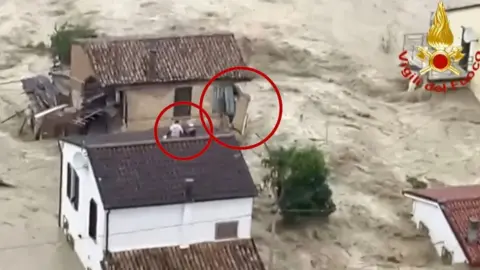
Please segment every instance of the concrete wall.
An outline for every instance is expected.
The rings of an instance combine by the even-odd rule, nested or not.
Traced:
[[[94,76],[93,68],[87,55],[79,44],[72,44],[71,53],[71,67],[70,74],[71,80],[70,80],[72,92],[72,104],[75,108],[80,109],[82,100],[81,99],[81,94],[83,83],[88,76]]]
[[[126,94],[127,100],[128,119],[127,130],[143,130],[153,128],[155,120],[158,115],[165,107],[174,102],[175,88],[184,87],[192,87],[192,103],[200,104],[200,96],[206,82],[193,82],[191,83],[165,84],[148,85],[142,86],[123,87],[118,89]],[[212,114],[212,97],[213,91],[209,90],[206,94],[203,107],[209,114],[215,122],[214,125],[219,123],[219,114]],[[167,126],[171,124],[173,117],[173,107],[163,115],[159,126]],[[199,110],[195,108],[191,108],[191,117],[176,118],[180,120],[187,120],[191,118],[196,119],[198,124],[200,124],[199,115]]]
[[[159,206],[113,210],[111,211],[109,219],[109,248],[112,252],[146,248],[185,245],[209,241],[215,241],[215,225],[217,222],[238,221],[238,238],[250,238],[252,209],[253,205],[253,198],[245,198],[243,199],[237,199],[194,203]]]

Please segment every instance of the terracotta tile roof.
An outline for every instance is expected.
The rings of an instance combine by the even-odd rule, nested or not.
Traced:
[[[480,218],[480,199],[469,199],[467,200],[460,200],[448,201],[441,204],[445,216],[451,228],[464,252],[471,266],[480,266],[480,242],[470,243],[467,242],[467,235],[469,218],[473,217]],[[478,237],[480,237],[479,233]]]
[[[127,251],[123,252],[112,253],[111,259],[106,270],[265,270],[253,240],[249,239],[247,240],[240,240],[203,243],[191,245],[189,248],[181,249],[178,246],[170,247]]]
[[[467,199],[480,198],[480,185],[467,185],[463,186],[454,186],[438,188],[418,189],[410,190],[406,190],[402,193],[430,200],[437,202],[442,202],[446,201]]]
[[[204,154],[195,160],[183,161],[174,160],[162,153],[155,144],[152,131],[147,132],[124,133],[96,136],[87,136],[82,143],[81,137],[65,138],[61,140],[83,146],[87,151],[105,208],[109,209],[183,203],[190,199],[185,196],[186,185],[185,178],[193,178],[191,199],[195,201],[203,201],[250,197],[254,197],[256,193],[256,188],[245,161],[240,151],[228,149],[214,142]],[[171,139],[163,140],[162,144],[167,151],[178,156],[190,156],[199,152],[207,144],[208,136],[198,136],[193,138],[183,139]],[[223,141],[231,145],[239,145],[233,134],[216,135]]]
[[[233,66],[242,66],[246,65],[234,35],[230,34],[222,34],[150,38],[143,37],[118,39],[110,38],[78,40],[90,60],[97,78],[103,86],[175,82],[198,80],[208,80],[220,71]],[[244,72],[230,72],[224,78],[239,80],[252,80],[251,74]]]
[[[472,243],[467,242],[467,237],[468,223],[470,218],[473,217],[477,218],[480,217],[480,185],[468,185],[464,186],[455,186],[439,188],[412,190],[408,190],[403,192],[405,194],[414,196],[436,202],[440,205],[445,217],[464,252],[471,266],[480,266],[480,242]]]

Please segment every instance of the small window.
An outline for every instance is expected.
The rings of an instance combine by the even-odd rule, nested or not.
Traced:
[[[93,240],[96,240],[97,236],[97,206],[96,202],[92,199],[90,200],[89,213],[89,225],[88,229],[89,235]]]
[[[226,222],[216,223],[215,228],[215,239],[218,240],[224,239],[237,238],[238,236],[238,221],[235,221],[231,222]]]
[[[67,183],[66,188],[67,196],[72,204],[75,210],[78,210],[79,198],[79,177],[77,173],[73,167],[69,164],[67,164]]]
[[[192,100],[192,87],[181,87],[175,89],[175,93],[174,100],[175,102],[186,101],[191,102]],[[176,106],[174,107],[174,111],[173,113],[174,117],[179,117],[190,116],[191,114],[191,106],[185,105],[181,105],[183,106]]]
[[[72,197],[72,171],[73,169],[69,163],[67,163],[67,177],[66,190],[66,194],[69,199]]]

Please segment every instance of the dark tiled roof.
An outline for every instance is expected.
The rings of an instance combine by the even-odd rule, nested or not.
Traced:
[[[440,203],[439,204],[451,229],[465,254],[471,266],[480,266],[480,242],[472,243],[468,243],[466,239],[467,238],[468,222],[471,217],[480,218],[480,185],[468,185],[464,186],[455,186],[439,188],[412,190],[404,191],[404,194],[410,195]]]
[[[158,248],[139,250],[134,250],[122,252],[112,253],[112,258],[106,270],[135,270],[139,269],[158,270],[264,270],[265,268],[260,258],[253,240],[249,239],[247,240],[240,240],[194,244],[187,248],[182,249],[177,246],[173,247]]]
[[[112,134],[100,134],[78,135],[73,135],[60,139],[62,140],[81,147],[95,147],[113,145],[122,145],[126,144],[130,145],[133,143],[139,144],[148,143],[154,143],[155,141],[153,135],[153,129],[143,131],[127,132],[123,132]],[[197,136],[207,136],[208,134],[202,126],[196,126]],[[158,133],[160,137],[168,132],[168,127],[163,127],[159,129]],[[215,135],[223,135],[230,134],[227,132],[223,132],[217,129],[214,130]]]
[[[456,6],[458,7],[447,8],[446,10],[447,12],[458,11],[465,10],[469,9],[476,8],[480,7],[480,4],[470,4],[472,5]]]
[[[467,185],[463,186],[454,186],[437,188],[421,189],[409,190],[403,191],[404,194],[408,194],[414,196],[437,202],[442,202],[454,200],[480,198],[480,185]]]
[[[256,196],[256,188],[241,152],[237,150],[231,150],[213,142],[207,151],[201,157],[188,161],[182,161],[174,160],[162,153],[155,144],[152,131],[146,132],[124,133],[117,134],[94,136],[80,137],[68,137],[61,140],[83,146],[87,151],[99,188],[105,208],[108,209],[182,203],[187,201],[185,194],[185,178],[194,178],[192,186],[192,198],[196,201],[204,201],[248,197]],[[194,138],[182,139],[172,139],[162,140],[163,147],[172,154],[184,157],[196,154],[207,144],[208,137],[200,135]],[[219,139],[231,145],[239,145],[233,134],[216,135]]]
[[[480,217],[479,208],[480,210],[480,199],[469,199],[467,200],[460,200],[448,201],[441,204],[445,216],[450,226],[452,231],[455,235],[467,258],[470,265],[473,266],[480,266],[480,244],[478,241],[474,243],[467,243],[467,237],[469,218],[473,217],[477,218]]]
[[[90,59],[97,78],[103,86],[114,85],[124,85],[173,82],[200,80],[209,80],[217,73],[227,68],[246,65],[236,40],[233,34],[215,34],[211,35],[184,36],[156,38],[134,38],[112,39],[111,38],[78,40]],[[252,75],[246,72],[232,72],[227,74],[223,78],[239,80],[252,80]]]

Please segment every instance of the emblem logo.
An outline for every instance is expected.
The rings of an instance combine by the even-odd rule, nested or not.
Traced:
[[[454,37],[450,27],[445,8],[443,2],[439,2],[433,18],[433,22],[427,34],[427,43],[434,51],[430,51],[429,47],[417,47],[417,58],[428,65],[420,70],[420,76],[430,71],[443,72],[450,71],[456,75],[460,75],[460,71],[451,64],[453,63],[457,63],[465,56],[462,52],[462,46],[452,46],[454,39]]]

